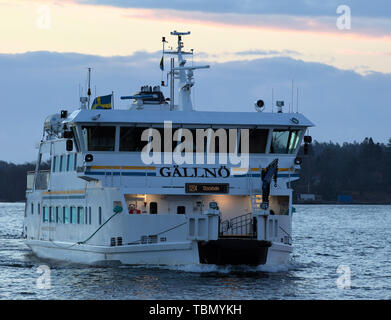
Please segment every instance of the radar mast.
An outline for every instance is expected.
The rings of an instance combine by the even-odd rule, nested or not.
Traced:
[[[177,36],[177,51],[167,51],[164,49],[165,37],[163,37],[163,57],[165,54],[172,55],[177,55],[178,65],[177,67],[174,66],[173,59],[171,59],[171,69],[169,73],[171,79],[170,84],[171,88],[170,92],[171,92],[170,100],[173,101],[173,85],[174,87],[173,79],[178,79],[178,92],[179,94],[178,109],[182,111],[193,111],[193,107],[191,97],[191,89],[194,85],[194,75],[193,71],[197,69],[202,69],[209,68],[210,65],[185,67],[186,61],[183,57],[183,55],[193,55],[193,49],[190,53],[182,50],[183,47],[182,36],[190,34],[190,31],[186,32],[179,32],[175,30],[171,32],[171,35]]]

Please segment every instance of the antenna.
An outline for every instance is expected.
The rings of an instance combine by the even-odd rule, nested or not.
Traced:
[[[291,92],[292,96],[291,97],[291,106],[292,110],[289,111],[293,113],[293,109],[294,93],[294,81],[292,78],[292,83]]]
[[[171,67],[170,76],[170,110],[172,111],[174,108],[174,58],[171,58],[170,61],[170,69]]]
[[[297,88],[297,93],[296,98],[297,102],[296,100],[297,104],[296,102],[297,109],[297,112],[295,113],[299,113],[299,88]]]
[[[272,113],[273,113],[274,99],[274,88],[272,88]]]

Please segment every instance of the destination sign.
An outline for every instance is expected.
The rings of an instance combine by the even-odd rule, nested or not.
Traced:
[[[185,186],[186,193],[228,193],[229,189],[229,184],[225,184],[223,183],[219,184],[207,183],[186,183]]]

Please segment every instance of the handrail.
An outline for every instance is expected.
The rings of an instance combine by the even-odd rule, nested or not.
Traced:
[[[234,235],[238,235],[237,230],[240,230],[240,235],[253,235],[252,224],[252,215],[253,214],[250,213],[242,215],[229,219],[230,220],[225,220],[220,223],[220,234],[223,235],[229,235],[227,234]],[[227,232],[230,231],[230,233]]]

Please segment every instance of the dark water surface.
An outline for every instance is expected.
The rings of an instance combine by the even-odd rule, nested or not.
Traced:
[[[391,299],[391,206],[348,205],[344,206],[332,205],[297,205],[293,220],[294,253],[290,264],[276,267],[221,267],[201,265],[166,267],[128,267],[100,268],[41,260],[35,257],[21,239],[24,204],[0,203],[0,299]],[[45,289],[37,287],[37,281],[41,273],[37,270],[40,265],[50,266],[51,289]],[[347,281],[348,267],[350,271],[350,288],[341,289],[337,284],[338,277],[344,275]],[[337,273],[338,266],[343,266],[343,273]],[[338,283],[349,283],[342,280]]]

